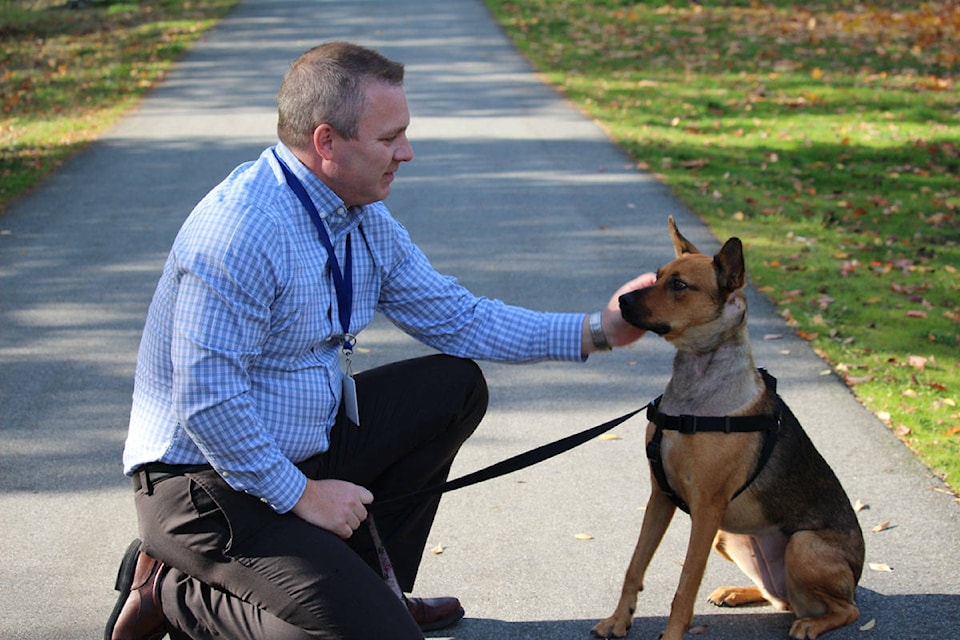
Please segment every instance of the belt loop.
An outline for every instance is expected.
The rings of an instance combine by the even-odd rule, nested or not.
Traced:
[[[154,488],[150,478],[150,474],[145,467],[140,469],[136,473],[139,477],[141,481],[141,484],[147,496],[152,496]]]

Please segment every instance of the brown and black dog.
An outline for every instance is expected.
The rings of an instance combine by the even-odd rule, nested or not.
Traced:
[[[744,260],[740,239],[730,238],[715,257],[703,255],[679,233],[672,217],[668,221],[677,258],[658,271],[656,284],[620,297],[622,316],[632,325],[658,333],[677,349],[671,378],[661,398],[651,404],[646,437],[652,487],[638,539],[614,614],[593,626],[594,637],[625,637],[630,627],[646,569],[678,506],[690,513],[691,527],[686,556],[662,640],[679,640],[692,622],[694,605],[711,547],[738,566],[757,586],[718,588],[708,599],[719,607],[766,601],[797,616],[790,630],[791,639],[810,639],[859,619],[854,593],[863,567],[864,545],[860,525],[841,484],[775,390],[775,380],[755,367],[748,335]]]

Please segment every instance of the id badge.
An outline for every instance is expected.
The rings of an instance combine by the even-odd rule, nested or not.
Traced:
[[[342,372],[342,395],[345,411],[348,418],[354,425],[359,426],[360,422],[357,395],[356,382],[352,375],[347,372]]]

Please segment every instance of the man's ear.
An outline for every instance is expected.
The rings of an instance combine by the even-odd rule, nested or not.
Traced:
[[[332,127],[329,124],[323,123],[316,127],[313,133],[313,144],[315,152],[326,161],[332,160],[333,150],[336,134]]]

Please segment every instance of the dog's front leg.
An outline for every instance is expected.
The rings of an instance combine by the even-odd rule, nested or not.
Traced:
[[[599,638],[624,638],[632,624],[637,602],[638,593],[642,590],[645,572],[674,515],[676,508],[672,501],[657,488],[656,480],[651,476],[652,491],[645,512],[638,540],[626,573],[617,607],[612,615],[596,624],[591,631],[592,635]]]
[[[694,605],[714,539],[718,531],[725,511],[726,503],[722,501],[700,501],[691,503],[691,530],[686,554],[677,590],[674,597],[666,629],[662,635],[660,640],[680,640],[692,621]]]

